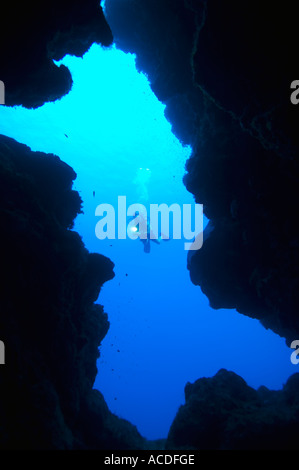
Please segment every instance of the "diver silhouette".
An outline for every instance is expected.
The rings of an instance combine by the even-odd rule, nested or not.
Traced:
[[[143,214],[136,211],[134,216],[132,216],[132,220],[136,219],[137,217],[139,220],[139,229],[136,233],[138,236],[144,247],[144,252],[146,253],[150,253],[151,246],[150,243],[151,241],[159,245],[161,240],[166,241],[170,240],[170,238],[167,238],[161,233],[161,235],[157,238],[156,234],[154,233],[150,224],[150,221],[148,217],[146,221],[145,222],[145,218]]]

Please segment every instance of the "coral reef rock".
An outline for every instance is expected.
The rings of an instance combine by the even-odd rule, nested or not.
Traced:
[[[166,444],[166,449],[228,450],[268,450],[272,449],[289,450],[298,448],[298,437],[299,400],[298,396],[299,374],[295,374],[287,381],[282,390],[272,391],[263,386],[256,390],[248,386],[242,378],[233,372],[222,369],[213,377],[199,379],[193,384],[188,383],[185,388],[185,404],[181,406],[171,426]]]
[[[109,328],[108,318],[101,305],[95,303],[103,284],[114,277],[113,264],[108,258],[96,253],[89,253],[78,234],[71,230],[74,218],[81,210],[81,200],[78,193],[71,188],[76,173],[56,156],[31,151],[28,147],[4,136],[0,136],[0,179],[1,245],[2,249],[1,262],[0,328],[1,340],[5,345],[5,364],[0,367],[0,449],[66,449],[89,448],[140,448],[144,440],[133,425],[112,415],[100,393],[92,388],[97,372],[96,362],[99,355],[99,347]]]

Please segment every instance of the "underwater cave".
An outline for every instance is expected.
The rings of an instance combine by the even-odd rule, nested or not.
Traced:
[[[256,40],[251,39],[249,23],[255,16],[253,3],[229,0],[225,9],[218,0],[194,1],[108,0],[101,3],[76,1],[72,5],[66,1],[56,19],[52,11],[35,11],[34,16],[44,28],[34,28],[16,66],[2,46],[0,76],[5,86],[5,104],[0,106],[0,133],[3,269],[4,284],[1,308],[0,339],[6,351],[0,369],[1,404],[0,449],[251,449],[294,448],[296,440],[299,404],[295,391],[299,379],[290,344],[299,332],[296,318],[298,291],[298,236],[291,216],[296,207],[298,175],[298,139],[294,129],[297,109],[284,97],[286,84],[295,78],[283,57],[277,61],[275,40],[265,60],[269,34],[275,38],[275,20],[262,15],[256,21]],[[120,222],[117,212],[118,198],[126,196],[127,205],[138,203],[147,208],[154,204],[203,206],[203,247],[193,252],[184,250],[184,237],[159,238],[146,243],[124,236],[96,236],[97,208],[105,203],[116,210],[116,227]],[[267,79],[275,69],[276,80],[269,89]],[[15,35],[24,32],[17,21]],[[16,41],[7,42],[15,52]],[[24,13],[30,23],[30,10]]]

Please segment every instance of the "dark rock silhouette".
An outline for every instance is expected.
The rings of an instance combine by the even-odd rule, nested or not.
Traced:
[[[279,450],[298,449],[298,434],[299,401],[297,392],[299,381],[299,374],[295,374],[287,381],[282,390],[272,391],[263,386],[256,390],[248,386],[242,378],[233,372],[222,369],[213,377],[199,379],[193,384],[188,383],[185,388],[185,405],[181,406],[171,426],[166,444],[166,449],[233,450],[268,450],[273,449]]]
[[[29,108],[35,108],[47,101],[54,101],[68,93],[72,85],[72,77],[66,66],[55,66],[53,60],[60,60],[67,54],[82,56],[94,42],[109,46],[112,42],[112,34],[104,16],[98,0],[89,0],[82,2],[82,0],[65,0],[61,2],[57,0],[49,2],[8,2],[2,12],[2,26],[0,32],[0,78],[5,84],[5,101],[7,105],[22,105]]]
[[[81,211],[81,200],[78,193],[71,188],[76,173],[56,156],[31,151],[28,147],[4,136],[0,136],[0,177],[1,245],[2,249],[1,266],[0,322],[1,340],[5,343],[6,363],[0,370],[0,448],[7,449],[140,448],[144,441],[133,425],[112,415],[100,393],[92,388],[97,373],[96,362],[99,355],[98,348],[109,327],[107,316],[101,305],[95,304],[103,284],[114,277],[113,264],[107,257],[87,251],[79,235],[71,229],[74,217]]]

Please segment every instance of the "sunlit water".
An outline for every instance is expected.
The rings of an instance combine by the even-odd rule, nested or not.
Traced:
[[[192,382],[203,376],[212,376],[221,368],[226,368],[239,374],[253,387],[264,385],[274,389],[280,388],[289,375],[297,371],[290,361],[290,350],[286,347],[284,339],[265,329],[256,321],[241,315],[232,310],[212,310],[199,288],[192,285],[186,266],[187,254],[183,246],[184,240],[173,240],[152,246],[150,255],[145,253],[139,240],[98,240],[95,235],[95,228],[98,218],[94,215],[97,204],[108,203],[117,206],[117,196],[126,196],[129,204],[136,202],[144,203],[193,204],[192,195],[187,192],[182,182],[185,162],[191,152],[190,147],[183,147],[172,133],[170,125],[164,117],[164,107],[152,93],[146,76],[138,73],[135,67],[135,57],[112,48],[106,50],[94,44],[82,59],[66,56],[62,62],[70,68],[74,81],[73,89],[67,96],[54,103],[47,104],[36,110],[0,107],[0,132],[30,146],[32,150],[56,154],[75,169],[78,175],[73,188],[78,190],[84,202],[84,213],[76,219],[75,227],[89,250],[107,255],[115,264],[115,279],[105,284],[98,300],[105,307],[111,327],[100,348],[101,356],[98,362],[98,375],[94,386],[102,391],[111,411],[135,424],[143,435],[151,439],[165,437],[178,408],[184,401],[184,387],[187,381]]]

